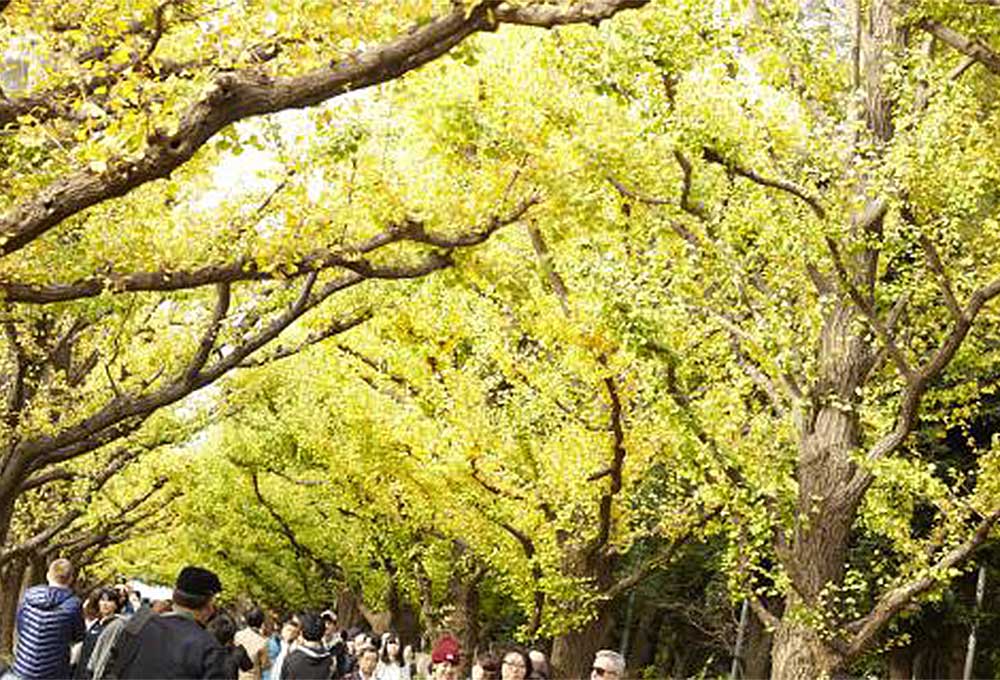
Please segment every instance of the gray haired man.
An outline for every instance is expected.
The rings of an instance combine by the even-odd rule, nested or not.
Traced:
[[[590,678],[593,680],[623,680],[625,675],[625,660],[622,655],[615,651],[609,650],[599,650],[595,655]]]

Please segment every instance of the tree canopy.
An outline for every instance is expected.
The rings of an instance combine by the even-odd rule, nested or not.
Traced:
[[[4,32],[20,39],[24,79],[4,86],[0,286],[5,298],[5,451],[0,472],[0,564],[18,565],[30,546],[52,542],[61,513],[18,520],[53,493],[104,493],[102,466],[143,448],[129,500],[138,516],[151,488],[170,497],[170,543],[149,532],[111,551],[107,569],[125,566],[165,577],[184,559],[204,559],[256,597],[309,604],[347,589],[361,610],[433,630],[451,625],[475,642],[481,617],[465,594],[481,588],[498,624],[527,640],[554,637],[555,666],[571,676],[609,636],[615,605],[694,544],[717,546],[733,600],[745,598],[773,633],[772,674],[785,678],[840,672],[877,650],[891,621],[956,577],[999,519],[996,453],[989,442],[955,453],[945,434],[969,429],[994,389],[1000,156],[996,155],[1000,22],[995,3],[782,2],[688,3],[593,0],[582,2],[247,3],[245,8],[171,0],[122,14],[118,3],[40,8],[16,1],[3,8]],[[75,514],[62,529],[102,510],[59,501]]]

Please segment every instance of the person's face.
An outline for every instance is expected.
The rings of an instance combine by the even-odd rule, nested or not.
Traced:
[[[591,680],[621,680],[621,677],[613,663],[606,658],[600,657],[595,659],[592,667]]]
[[[117,612],[118,606],[116,601],[102,596],[100,599],[98,604],[100,616],[103,619]]]
[[[293,621],[289,621],[284,624],[282,628],[281,635],[282,639],[289,643],[295,641],[298,637],[300,632],[300,628],[297,623]]]
[[[333,636],[336,631],[336,622],[329,619],[325,619],[325,636],[329,637]]]
[[[504,656],[501,668],[501,680],[523,680],[526,676],[526,665],[522,656],[515,653],[509,653]]]
[[[459,670],[457,665],[446,661],[434,665],[434,680],[458,680],[459,676]]]
[[[378,662],[378,656],[377,652],[368,649],[362,656],[359,661],[359,668],[365,676],[369,676],[374,673]]]
[[[400,645],[398,640],[389,640],[386,647],[388,655],[390,659],[395,659],[400,656]]]

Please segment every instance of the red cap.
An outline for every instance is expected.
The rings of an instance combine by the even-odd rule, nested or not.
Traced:
[[[461,649],[458,641],[453,637],[449,635],[445,635],[437,641],[432,650],[432,663],[436,664],[447,662],[454,664],[458,664],[461,654]]]

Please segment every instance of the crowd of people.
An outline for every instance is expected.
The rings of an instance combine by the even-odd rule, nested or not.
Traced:
[[[217,575],[206,569],[189,565],[178,574],[171,599],[145,603],[136,608],[122,588],[101,588],[83,602],[71,589],[75,570],[69,560],[57,559],[49,567],[46,584],[27,588],[17,611],[17,641],[13,668],[0,670],[0,680],[93,680],[199,678],[247,680],[460,680],[466,667],[472,680],[551,680],[548,658],[542,651],[509,647],[501,653],[476,653],[468,664],[457,638],[444,634],[434,645],[430,655],[418,654],[392,631],[376,636],[363,630],[340,630],[335,611],[303,612],[287,617],[275,631],[261,609],[251,609],[243,616],[245,627],[238,627],[234,618],[216,607],[215,599],[223,587]],[[590,680],[624,680],[625,661],[616,651],[602,650],[595,655]]]

